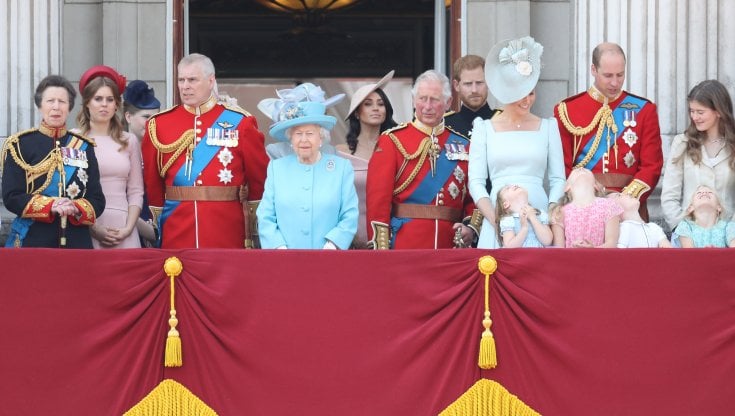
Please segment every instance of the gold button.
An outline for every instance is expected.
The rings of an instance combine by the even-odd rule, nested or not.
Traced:
[[[201,120],[197,120],[196,123],[197,126],[199,126],[203,123],[202,122]]]
[[[442,206],[443,204],[444,206],[444,202],[443,200],[439,200],[438,203],[438,205]]]

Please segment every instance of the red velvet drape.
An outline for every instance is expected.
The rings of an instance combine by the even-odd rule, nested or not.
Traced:
[[[1,282],[0,296],[0,414],[121,414],[137,403],[165,377],[179,381],[221,415],[429,415],[438,413],[481,377],[494,379],[543,415],[721,415],[735,412],[735,283],[732,250],[621,250],[539,249],[372,252],[182,250],[178,251],[140,250],[92,251],[29,249],[0,249]],[[487,253],[497,257],[499,268],[492,281],[491,307],[499,364],[495,370],[480,371],[476,364],[483,308],[483,282],[476,261]],[[176,304],[183,347],[183,368],[162,368],[169,304],[169,283],[162,270],[164,260],[173,254],[181,259],[185,270],[176,280]]]

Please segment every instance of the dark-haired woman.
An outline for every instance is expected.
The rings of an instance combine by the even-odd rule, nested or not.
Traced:
[[[347,119],[349,126],[345,144],[336,145],[338,155],[347,159],[352,163],[355,174],[355,186],[359,200],[359,216],[358,230],[353,243],[353,248],[365,248],[367,243],[366,218],[366,200],[365,193],[368,164],[380,134],[384,131],[396,126],[396,122],[393,119],[393,108],[387,96],[382,88],[392,79],[394,71],[390,71],[380,81],[362,86],[353,94]]]

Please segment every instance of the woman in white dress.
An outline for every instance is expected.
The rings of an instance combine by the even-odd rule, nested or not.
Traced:
[[[497,100],[505,104],[501,112],[489,120],[475,119],[473,126],[469,160],[469,189],[477,207],[483,215],[484,219],[477,248],[498,248],[494,209],[497,191],[506,185],[515,184],[528,190],[530,205],[543,212],[548,212],[550,203],[556,203],[563,194],[565,175],[562,148],[557,123],[552,119],[543,119],[530,112],[535,100],[535,87],[540,75],[542,46],[530,37],[503,41],[493,47],[486,59],[486,77],[490,91]],[[487,178],[492,182],[492,189],[489,194],[485,186]],[[548,183],[548,194],[544,183]]]

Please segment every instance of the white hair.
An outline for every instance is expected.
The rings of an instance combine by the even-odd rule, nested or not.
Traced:
[[[412,88],[412,97],[416,99],[419,84],[426,81],[433,81],[438,82],[442,84],[442,96],[445,101],[449,99],[452,95],[451,90],[451,86],[449,80],[447,76],[435,70],[431,69],[424,72],[417,77]]]
[[[331,137],[330,131],[323,127],[315,123],[307,123],[306,125],[311,124],[315,125],[319,127],[319,133],[320,137],[324,143],[330,143]],[[284,133],[287,138],[290,142],[292,133],[292,129],[299,126],[293,126],[286,129]]]
[[[194,64],[198,65],[202,70],[206,78],[211,75],[215,75],[215,68],[213,63],[210,58],[202,54],[196,53],[192,53],[182,58],[178,64],[178,68],[180,68]]]

